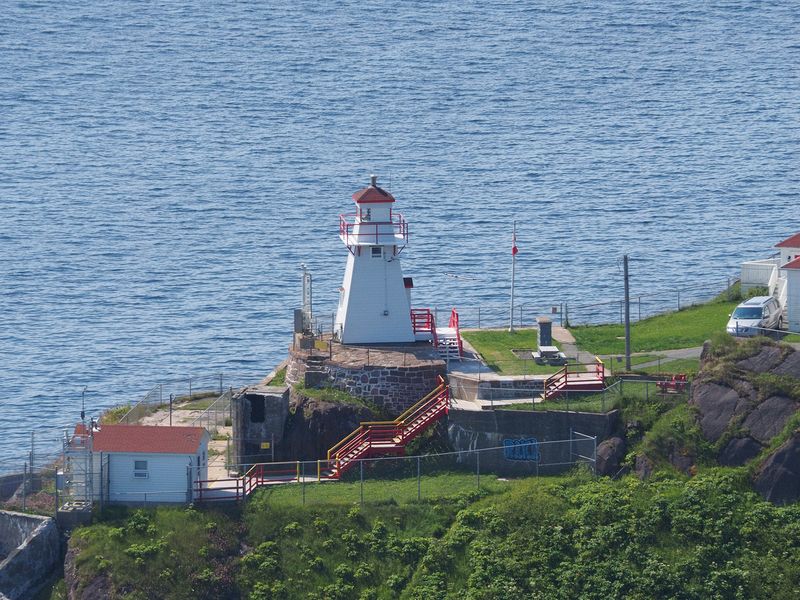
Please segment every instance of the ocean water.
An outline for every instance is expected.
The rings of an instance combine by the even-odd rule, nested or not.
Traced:
[[[633,292],[672,301],[677,287],[715,293],[743,259],[765,257],[776,242],[800,229],[800,14],[790,3],[722,2],[439,2],[153,3],[89,0],[3,2],[0,33],[0,470],[20,468],[33,430],[38,450],[54,450],[60,429],[77,420],[84,386],[88,414],[139,397],[159,381],[211,373],[264,374],[287,353],[293,310],[300,302],[300,263],[307,263],[314,276],[314,308],[320,315],[334,311],[347,251],[337,237],[339,213],[352,211],[351,195],[375,172],[411,224],[411,244],[402,254],[406,274],[415,277],[415,306],[462,307],[465,314],[501,315],[508,300],[512,222],[518,229],[517,296],[526,318],[556,303],[568,302],[584,320],[615,319],[622,284],[619,258],[631,254]]]

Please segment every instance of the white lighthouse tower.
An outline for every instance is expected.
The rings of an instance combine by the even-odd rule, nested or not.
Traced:
[[[340,237],[349,251],[336,318],[336,329],[340,341],[345,344],[378,343],[407,343],[415,341],[410,312],[410,279],[407,288],[402,273],[399,255],[408,242],[408,225],[401,214],[393,212],[394,196],[377,186],[377,178],[373,174],[370,186],[353,193],[357,213],[340,215]]]

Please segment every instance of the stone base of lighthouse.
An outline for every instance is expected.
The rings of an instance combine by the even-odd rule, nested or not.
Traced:
[[[420,343],[366,346],[353,346],[333,343],[331,350],[327,352],[311,349],[291,349],[287,365],[286,382],[291,385],[301,383],[307,387],[318,388],[328,386],[345,391],[354,396],[370,401],[394,418],[421,399],[439,384],[438,377],[446,375],[446,364],[428,342]]]

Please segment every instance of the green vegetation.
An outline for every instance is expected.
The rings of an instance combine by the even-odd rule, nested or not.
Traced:
[[[123,404],[106,410],[101,415],[99,421],[102,424],[114,424],[119,423],[122,418],[131,410],[131,404]]]
[[[202,411],[208,408],[219,398],[220,394],[214,390],[209,390],[190,394],[192,395],[177,396],[174,400],[173,408],[177,410],[198,410]]]
[[[286,384],[286,371],[287,371],[286,367],[282,367],[284,368],[278,370],[275,375],[270,381],[269,385],[276,386],[282,386]]]
[[[724,331],[729,315],[738,302],[715,301],[707,304],[693,306],[677,311],[651,317],[635,323],[631,327],[631,336],[632,352],[648,352],[699,346],[716,333]],[[598,326],[578,326],[570,329],[580,349],[596,354],[624,354],[624,325],[600,325]]]
[[[294,386],[295,391],[308,398],[330,403],[363,406],[371,410],[377,416],[383,414],[383,411],[373,403],[365,399],[353,395],[343,390],[329,386],[321,388],[313,388],[307,387],[300,382]]]
[[[80,551],[76,560],[78,579],[82,590],[97,576],[107,577],[110,598],[314,598],[323,599],[457,598],[474,599],[529,598],[680,598],[688,600],[711,598],[795,599],[800,579],[800,506],[774,507],[750,491],[745,471],[716,468],[701,472],[691,480],[665,472],[644,482],[629,476],[620,480],[596,479],[581,469],[567,476],[495,482],[496,489],[456,493],[422,501],[388,500],[360,505],[322,502],[304,506],[285,491],[262,490],[238,513],[175,508],[103,514],[103,522],[75,531],[70,546]],[[320,489],[341,484],[320,484]]]
[[[800,343],[800,334],[792,333],[790,333],[783,337],[781,341],[789,343]]]
[[[672,360],[663,361],[658,365],[642,368],[637,371],[649,374],[685,374],[691,378],[698,374],[700,363],[699,359],[676,359]]]
[[[486,364],[496,372],[506,375],[520,375],[549,374],[557,372],[561,367],[536,364],[533,360],[523,360],[513,354],[512,349],[536,349],[538,345],[536,329],[521,329],[513,332],[498,330],[486,330],[462,331],[461,334],[481,356]],[[553,342],[559,347],[559,343]]]

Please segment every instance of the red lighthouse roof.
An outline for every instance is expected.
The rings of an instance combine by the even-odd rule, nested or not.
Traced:
[[[395,202],[394,197],[388,192],[377,186],[377,176],[373,175],[371,177],[371,185],[356,192],[355,192],[352,197],[355,202],[360,204],[367,203],[386,203]]]
[[[775,245],[775,247],[800,248],[800,233],[798,233],[782,241]]]

